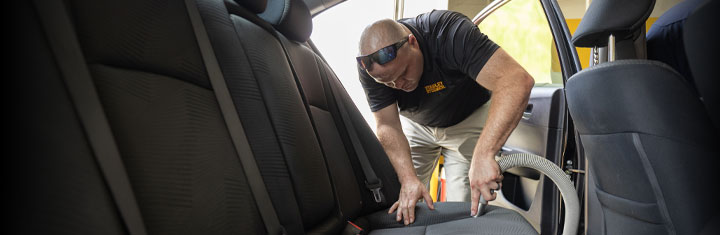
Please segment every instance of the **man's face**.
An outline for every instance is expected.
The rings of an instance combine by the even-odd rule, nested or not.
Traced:
[[[422,54],[419,49],[417,42],[414,36],[410,35],[407,43],[403,44],[397,51],[396,58],[384,64],[373,63],[370,69],[367,71],[370,76],[374,78],[376,82],[381,83],[389,87],[407,92],[411,92],[417,88],[420,78],[422,74],[423,64]]]

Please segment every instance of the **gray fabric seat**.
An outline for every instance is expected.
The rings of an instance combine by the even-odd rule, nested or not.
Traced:
[[[720,133],[720,96],[718,89],[720,82],[718,78],[716,66],[720,61],[717,57],[717,53],[720,53],[720,45],[717,43],[720,39],[720,32],[711,28],[706,28],[706,22],[716,22],[720,20],[720,3],[717,1],[707,1],[705,5],[700,6],[687,20],[684,26],[683,35],[686,53],[691,72],[694,78],[696,87],[708,112],[715,126],[717,132]]]
[[[584,70],[573,76],[567,84],[568,105],[584,148],[588,163],[587,234],[695,234],[703,227],[713,213],[717,213],[718,204],[713,194],[707,192],[716,179],[712,169],[717,166],[717,137],[711,122],[701,103],[691,88],[679,74],[667,66],[658,62],[637,60],[622,60],[601,64]]]
[[[349,184],[335,183],[338,205],[345,220],[353,220],[359,217],[368,221],[366,229],[371,230],[403,226],[386,213],[387,207],[396,200],[399,186],[383,150],[355,107],[339,81],[330,68],[319,55],[315,54],[305,41],[308,40],[311,22],[308,9],[299,1],[268,1],[268,9],[260,17],[271,24],[278,32],[277,38],[288,51],[288,55],[299,81],[322,145],[334,181],[348,180],[341,173],[353,172],[349,170],[342,170],[353,166],[355,175],[362,180],[344,181]],[[485,231],[503,234],[505,227],[512,229],[506,231],[523,231],[522,234],[531,234],[536,233],[532,226],[517,213],[503,208],[494,208],[495,213],[475,219],[469,217],[469,203],[440,203],[435,211],[423,210],[424,206],[418,205],[418,217],[413,226],[420,227],[438,225],[435,229],[443,227],[456,229],[450,231],[456,233],[474,233],[478,230],[469,225],[485,224]],[[357,190],[368,194],[362,197],[364,205],[374,205],[372,198],[363,187],[364,177],[357,164],[352,163],[356,157],[346,134],[343,129],[347,132],[357,132],[363,140],[363,145],[373,163],[385,163],[374,165],[375,171],[380,175],[394,175],[382,179],[389,200],[381,206],[369,209],[348,203],[355,199]],[[360,129],[348,130],[331,109],[337,109],[337,105],[327,95],[325,89],[330,89],[332,93],[340,93],[341,100],[335,100],[350,108],[350,115],[355,127]],[[239,38],[248,47],[267,48],[267,40],[251,40],[249,35]],[[235,21],[237,30],[241,32],[255,32],[252,28],[258,27]],[[384,232],[397,233],[411,233],[420,232],[414,227],[389,230]],[[507,224],[495,224],[490,221],[512,218]],[[444,226],[445,223],[454,223],[454,226]],[[348,160],[351,165],[341,165]],[[363,217],[373,210],[377,212]],[[429,235],[435,233],[428,230]],[[233,7],[228,7],[232,13]],[[323,84],[325,80],[330,84]]]
[[[538,234],[521,215],[513,211],[494,206],[488,206],[486,214],[478,218],[473,218],[468,215],[467,203],[457,202],[436,203],[436,210],[429,210],[425,204],[418,204],[416,211],[416,222],[408,227],[405,227],[401,224],[394,221],[395,215],[380,211],[367,216],[362,219],[367,219],[372,228],[382,228],[371,230],[370,234],[374,235],[393,234]]]
[[[264,227],[240,163],[237,157],[207,76],[183,2],[158,0],[100,1],[71,0],[65,2],[94,83],[117,144],[148,232],[154,234],[264,234]],[[46,234],[128,234],[103,176],[93,156],[92,147],[79,119],[61,75],[59,67],[47,43],[52,40],[41,28],[38,11],[31,0],[14,3],[12,11],[18,20],[12,22],[16,45],[11,52],[14,58],[12,90],[18,100],[10,111],[16,124],[11,130],[14,139],[10,149],[17,157],[9,163],[13,168],[12,198],[11,213],[17,215],[10,224],[11,233]]]
[[[718,214],[719,204],[711,190],[717,178],[713,170],[718,165],[718,135],[709,115],[693,88],[683,77],[667,65],[658,62],[645,60],[619,60],[590,67],[572,76],[566,85],[568,106],[588,162],[587,175],[586,224],[587,234],[697,234],[711,223],[710,219]],[[626,15],[622,17],[633,19],[620,24],[604,24],[594,21],[594,28],[583,30],[595,32],[594,34],[575,35],[574,42],[588,42],[582,46],[605,46],[611,34],[619,38],[627,38],[646,21],[650,9],[635,11],[637,15]],[[601,14],[612,15],[616,10],[600,7]],[[600,0],[592,3],[602,5],[614,0]],[[619,4],[629,4],[622,1],[615,1]]]
[[[531,225],[515,212],[494,206],[486,216],[470,219],[468,203],[437,204],[437,211],[420,212],[415,227],[401,228],[385,211],[397,198],[399,187],[395,173],[379,143],[329,67],[307,44],[311,20],[301,1],[270,3],[293,7],[278,16],[275,27],[256,14],[265,11],[266,1],[232,1],[198,0],[198,8],[248,139],[281,224],[289,234],[337,234],[347,225],[346,221],[364,219],[374,222],[368,227],[382,232],[421,234],[440,232],[465,233],[488,232],[535,233]],[[124,163],[147,230],[151,234],[265,234],[265,228],[210,84],[183,1],[162,0],[112,1],[71,0],[66,2],[84,55]],[[13,110],[13,120],[28,128],[13,128],[11,134],[18,136],[15,151],[24,151],[26,157],[11,163],[19,168],[28,185],[13,186],[13,197],[20,202],[12,211],[21,215],[22,223],[14,224],[12,230],[40,234],[120,234],[127,233],[91,151],[53,57],[47,45],[48,38],[42,31],[32,4],[23,2],[13,8],[21,15],[19,36],[24,39],[11,54],[32,62],[32,69],[20,66],[12,71],[30,79],[13,80],[13,89],[20,92],[21,101]],[[357,133],[377,175],[382,179],[387,200],[376,204],[363,183],[365,179],[346,135],[349,131]],[[331,110],[336,108],[325,96],[324,87],[340,94],[350,113],[355,129],[348,129]],[[323,87],[321,78],[326,78],[329,84]],[[289,57],[283,52],[283,45],[288,49]]]

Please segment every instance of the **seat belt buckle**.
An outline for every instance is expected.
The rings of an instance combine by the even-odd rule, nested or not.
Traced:
[[[363,235],[367,234],[367,231],[350,221],[347,221],[347,224],[345,228],[341,234],[344,235]]]
[[[365,182],[366,184],[366,186],[373,194],[374,199],[376,203],[382,203],[385,201],[385,197],[381,190],[383,185],[382,186],[382,181],[378,179],[378,182],[374,184],[372,184],[367,181]]]

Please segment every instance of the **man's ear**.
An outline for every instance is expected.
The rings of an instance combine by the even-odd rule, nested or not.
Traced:
[[[417,39],[413,34],[409,34],[408,39],[408,43],[414,48],[418,48],[419,46]]]

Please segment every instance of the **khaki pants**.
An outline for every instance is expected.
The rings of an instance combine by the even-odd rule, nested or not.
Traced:
[[[480,107],[464,120],[453,126],[442,128],[424,126],[402,116],[401,121],[404,133],[408,140],[410,146],[412,159],[418,178],[429,188],[429,180],[440,155],[444,155],[444,164],[446,180],[447,201],[470,201],[470,191],[468,174],[474,148],[487,119],[490,104],[490,100],[487,103]]]

